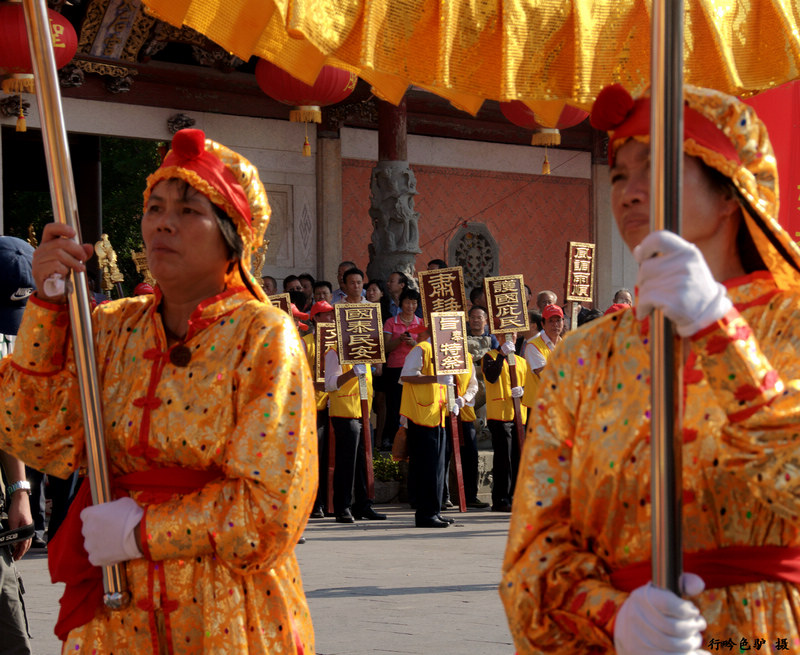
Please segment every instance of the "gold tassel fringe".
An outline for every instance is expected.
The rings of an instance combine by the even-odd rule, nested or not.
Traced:
[[[321,108],[318,106],[300,106],[290,110],[290,122],[302,122],[307,123],[312,122],[317,123],[321,123]]]
[[[302,149],[302,155],[307,157],[311,156],[311,149],[309,141],[307,136],[306,135],[305,140]]]
[[[34,76],[31,74],[14,74],[2,80],[2,89],[4,93],[11,95],[22,93],[35,94],[35,87]]]
[[[20,104],[19,113],[16,124],[16,132],[26,132],[27,130],[26,121],[23,110],[21,100],[20,98]]]
[[[533,133],[530,145],[550,147],[560,145],[561,141],[560,132],[558,129],[546,128],[541,128]]]
[[[551,173],[550,163],[549,162],[547,150],[545,148],[545,157],[542,168],[542,175],[550,175]]]

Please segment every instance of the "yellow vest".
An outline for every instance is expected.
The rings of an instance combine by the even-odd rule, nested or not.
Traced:
[[[472,373],[474,367],[471,356],[467,356],[467,360],[469,372],[462,374],[456,375],[457,391],[459,396],[463,396],[466,392]],[[459,417],[462,421],[470,422],[476,420],[475,408],[466,405],[460,410]]]
[[[489,383],[484,371],[484,377],[486,389],[487,420],[510,421],[514,420],[514,406],[511,391],[510,375],[508,362],[504,360],[501,374],[494,383]],[[517,382],[519,386],[523,386],[530,368],[524,358],[514,355],[516,359]],[[524,425],[527,417],[527,407],[521,404],[521,418]],[[495,361],[500,353],[497,349],[491,349],[488,354]]]
[[[355,418],[362,418],[360,393],[359,388],[358,377],[356,376],[346,382],[337,390],[329,393],[330,407],[330,417]],[[372,374],[370,365],[366,365],[366,378],[368,393],[368,411],[371,411],[372,399]],[[341,364],[342,374],[346,373],[352,369],[352,365],[346,364]]]
[[[423,384],[403,383],[402,392],[400,414],[406,417],[417,425],[432,427],[439,425],[444,426],[447,413],[446,392],[445,386],[437,383]],[[431,376],[435,374],[432,358],[432,345],[426,341],[418,344],[414,348],[421,348],[423,356],[423,363],[420,374],[426,376]]]
[[[538,395],[540,378],[529,366],[525,384],[525,390],[521,403],[530,408],[534,407],[535,401]],[[547,363],[550,359],[552,352],[539,334],[526,342],[525,348],[536,348],[542,355]]]
[[[311,333],[302,336],[302,338],[305,344],[307,358],[313,379],[315,375],[315,350],[316,346],[315,341],[315,335]],[[315,396],[317,404],[317,411],[322,411],[327,407],[328,401],[328,394],[324,391],[315,391]]]

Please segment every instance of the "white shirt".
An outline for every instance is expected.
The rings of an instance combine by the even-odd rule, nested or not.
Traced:
[[[330,393],[338,390],[338,379],[342,374],[342,369],[337,351],[332,348],[325,353],[325,388],[326,392]]]
[[[533,345],[533,341],[540,336],[551,352],[555,349],[555,345],[543,330],[537,335],[533,337],[526,342],[525,354],[525,358],[529,365],[531,371],[542,368],[546,365],[546,360],[537,347]]]

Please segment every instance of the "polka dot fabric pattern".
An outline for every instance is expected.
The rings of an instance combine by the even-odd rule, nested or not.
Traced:
[[[218,472],[218,478],[192,492],[151,503],[137,490],[130,494],[145,507],[142,531],[144,557],[124,564],[133,600],[122,612],[97,611],[94,620],[71,631],[62,652],[79,653],[314,653],[313,631],[294,550],[305,525],[316,490],[316,405],[305,354],[290,318],[238,287],[202,302],[192,315],[186,342],[192,356],[187,366],[172,364],[157,307],[161,293],[106,303],[95,310],[93,324],[102,397],[104,428],[112,478],[138,471],[174,467]],[[32,298],[25,316],[14,359],[6,358],[0,366],[3,394],[3,447],[38,468],[61,477],[85,465],[84,435],[66,310]]]
[[[611,586],[610,573],[651,558],[649,325],[629,309],[601,318],[560,345],[542,375],[540,395],[529,426],[518,479],[500,590],[518,653],[613,653],[613,622],[628,594]],[[795,443],[800,423],[800,364],[797,354],[800,344],[795,328],[800,312],[800,294],[780,289],[771,275],[764,271],[731,281],[726,285],[735,308],[725,317],[688,341],[690,353],[684,368],[683,471],[684,553],[734,546],[800,546],[800,457]],[[704,639],[742,640],[785,638],[792,649],[800,643],[797,620],[800,590],[790,583],[757,582],[706,590],[694,600],[709,624]]]

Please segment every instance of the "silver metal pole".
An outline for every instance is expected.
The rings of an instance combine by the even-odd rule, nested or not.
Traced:
[[[680,594],[679,581],[682,570],[681,505],[681,369],[683,361],[671,322],[659,311],[654,312],[651,325],[651,391],[652,397],[651,432],[652,563],[653,584]],[[651,47],[651,181],[650,210],[652,230],[667,230],[680,233],[683,138],[683,0],[653,0]]]
[[[76,197],[55,62],[52,48],[49,22],[45,0],[23,0],[28,37],[31,54],[54,213],[55,219],[76,229],[76,242],[81,243]],[[97,504],[113,500],[103,435],[99,385],[93,343],[89,291],[85,273],[73,272],[67,291],[77,374],[79,381],[87,450],[88,469],[93,503]],[[123,607],[129,602],[123,566],[117,565],[103,568],[104,603],[113,610]]]

